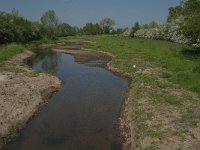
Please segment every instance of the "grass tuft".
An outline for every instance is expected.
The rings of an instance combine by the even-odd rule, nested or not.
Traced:
[[[22,45],[14,44],[10,44],[8,45],[4,45],[0,46],[0,62],[2,62],[8,60],[14,56],[15,55],[19,53],[23,52],[24,48]]]

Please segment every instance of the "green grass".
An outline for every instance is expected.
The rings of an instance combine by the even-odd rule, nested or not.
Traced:
[[[163,69],[163,73],[162,71],[160,76],[166,79],[185,88],[196,92],[200,95],[200,57],[194,57],[188,56],[183,54],[182,51],[188,48],[186,46],[169,42],[163,41],[159,41],[143,39],[133,39],[126,37],[102,36],[86,36],[85,39],[96,42],[97,43],[87,43],[84,47],[98,50],[105,51],[113,53],[116,57],[112,62],[121,68],[132,75],[135,71],[132,66],[136,63],[136,59],[141,58],[144,60],[152,62]],[[142,65],[138,64],[137,68],[142,69]]]
[[[59,38],[54,40],[51,40],[47,38],[43,38],[43,39],[37,41],[33,41],[26,44],[14,44],[0,45],[0,62],[2,62],[10,59],[15,55],[20,53],[24,51],[25,47],[27,49],[32,49],[34,50],[38,45],[45,44],[55,44],[62,41],[63,38]],[[43,53],[42,51],[41,53]]]
[[[14,44],[10,44],[8,45],[4,45],[0,46],[0,62],[2,62],[8,60],[13,57],[13,56],[22,52],[23,52],[24,48],[22,45]]]
[[[35,41],[32,41],[24,45],[27,49],[33,49],[38,46],[42,44],[55,44],[63,41],[61,40],[65,38],[61,38],[53,39],[43,38],[43,39]]]

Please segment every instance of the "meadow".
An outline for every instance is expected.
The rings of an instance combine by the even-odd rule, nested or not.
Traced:
[[[84,46],[87,48],[104,51],[112,53],[116,56],[113,61],[114,65],[115,64],[128,73],[132,75],[139,69],[143,67],[140,63],[135,70],[132,65],[136,65],[138,59],[141,58],[145,61],[151,62],[161,69],[160,74],[162,78],[165,78],[171,82],[179,85],[182,87],[200,94],[200,77],[199,79],[200,71],[200,62],[199,53],[192,50],[187,46],[170,42],[164,41],[145,39],[137,39],[125,37],[111,36],[88,36],[84,38],[93,42]]]

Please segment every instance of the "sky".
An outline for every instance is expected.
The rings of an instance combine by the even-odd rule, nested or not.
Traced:
[[[175,6],[179,4],[181,0],[0,0],[0,11],[4,11],[9,12],[14,8],[18,10],[21,15],[33,21],[39,21],[43,13],[48,10],[51,9],[55,11],[57,16],[59,17],[60,21],[68,23],[74,26],[82,27],[89,22],[95,23],[106,17],[109,17],[115,20],[116,24],[116,27],[130,27],[137,21],[141,24],[148,23],[152,21],[160,22],[164,22],[168,14],[168,8]]]

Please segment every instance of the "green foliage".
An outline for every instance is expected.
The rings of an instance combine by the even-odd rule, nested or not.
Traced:
[[[169,95],[169,96],[164,97],[165,101],[170,104],[173,105],[177,106],[181,105],[181,100],[179,99],[175,96],[173,96]]]
[[[154,21],[151,21],[149,24],[149,28],[154,28],[159,25],[158,24],[158,23]]]
[[[134,35],[136,32],[137,31],[140,29],[140,25],[139,22],[136,22],[133,27],[132,27],[130,36],[133,37],[134,37]]]
[[[114,28],[111,33],[113,34],[117,34],[118,35],[122,34],[128,30],[128,27],[124,28],[118,28],[115,30]]]
[[[170,22],[177,21],[178,19],[179,25],[181,28],[181,32],[190,40],[189,44],[195,46],[195,47],[199,47],[200,45],[200,0],[183,0],[180,5],[177,6],[173,8],[174,7],[169,8],[169,15],[167,21]]]
[[[91,23],[87,23],[81,30],[80,28],[80,33],[82,33],[84,35],[91,35],[106,34],[121,34],[129,28],[122,28],[114,29],[113,26],[115,25],[115,21],[113,19],[109,18],[104,18],[106,19],[103,19],[99,22],[101,23],[94,23],[96,24]]]
[[[102,32],[102,30],[99,24],[95,23],[97,24],[90,23],[88,23],[83,27],[82,32],[83,34],[90,35],[95,35],[103,33]]]
[[[49,10],[43,14],[41,18],[41,22],[44,27],[43,30],[44,28],[44,34],[46,31],[47,36],[53,39],[54,38],[55,38],[57,34],[57,30],[58,22],[59,22],[58,17],[57,17],[55,12],[53,10]]]
[[[183,9],[181,5],[179,5],[175,7],[170,7],[169,10],[169,14],[167,20],[167,22],[170,22],[176,19],[182,15],[182,13]]]
[[[77,34],[79,29],[77,27],[73,27],[70,25],[66,23],[59,23],[59,21],[58,17],[54,11],[53,10],[49,10],[43,14],[41,18],[42,28],[41,26],[41,31],[43,35],[49,38],[54,39],[59,36],[59,37],[72,36]]]
[[[140,27],[143,29],[147,29],[154,28],[158,26],[158,23],[154,21],[152,21],[148,24],[145,24]]]
[[[116,33],[117,34],[121,34],[125,32],[125,31],[129,29],[127,28],[117,28]]]
[[[46,27],[52,28],[56,28],[58,24],[58,20],[59,22],[57,15],[56,17],[56,13],[52,10],[49,10],[43,14],[41,18],[41,23]]]
[[[115,21],[113,19],[109,18],[105,18],[100,21],[100,26],[104,34],[109,34],[111,30],[112,30],[114,25],[115,25]]]
[[[72,26],[66,23],[63,23],[59,24],[57,28],[57,32],[58,36],[63,37],[68,36],[72,36],[77,34],[77,30],[76,27],[72,27]]]
[[[0,44],[15,42],[21,42],[25,43],[31,41],[41,39],[40,28],[39,24],[35,23],[33,23],[27,20],[20,16],[19,15],[18,13],[14,12],[10,14],[4,12],[0,12]]]
[[[173,75],[169,72],[163,72],[162,75],[163,78],[169,78]]]
[[[14,10],[12,13],[10,13],[0,12],[0,44],[13,43],[11,42],[22,43],[26,43],[43,39],[47,39],[47,38],[51,39],[55,39],[59,36],[70,36],[75,35],[77,34],[79,29],[77,27],[73,27],[66,23],[61,23],[59,24],[58,18],[53,10],[50,10],[44,13],[41,19],[42,24],[41,24],[37,22],[33,22],[29,21],[21,16],[20,16],[18,12]]]
[[[199,73],[200,75],[200,64],[196,65],[195,68],[194,66],[192,71],[196,73]]]
[[[183,7],[184,23],[182,25],[182,29],[186,36],[190,37],[193,40],[190,42],[195,43],[197,42],[197,39],[200,39],[200,0],[186,0],[185,2],[184,0]]]
[[[0,46],[0,62],[3,61],[9,60],[10,58],[19,53],[23,52],[24,48],[22,45],[12,44],[8,44],[10,45],[6,45]]]

